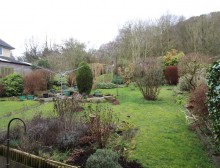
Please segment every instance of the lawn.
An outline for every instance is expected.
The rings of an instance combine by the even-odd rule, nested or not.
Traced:
[[[207,154],[203,145],[194,133],[188,130],[183,110],[183,105],[175,103],[175,95],[174,97],[172,87],[166,86],[162,88],[157,101],[145,101],[136,87],[134,90],[129,87],[118,89],[119,96],[116,98],[120,101],[120,105],[112,106],[115,113],[119,114],[121,121],[126,121],[132,124],[139,129],[139,130],[134,140],[136,145],[135,149],[130,152],[130,159],[136,159],[142,163],[144,167],[155,168],[177,168],[181,167],[188,168],[205,168],[214,167],[210,159]],[[10,118],[15,117],[20,117],[26,120],[30,119],[41,110],[44,116],[51,116],[55,114],[52,111],[52,103],[48,103],[37,108],[32,108],[21,113],[17,113],[3,119],[0,119],[0,128],[6,127],[6,125]],[[0,104],[1,108],[0,112],[5,114],[5,113],[13,111],[13,108],[18,110],[24,107],[23,102],[16,104],[18,102],[7,102],[8,106],[5,101],[3,104]],[[98,89],[103,93],[108,93],[116,95],[116,89]]]
[[[136,90],[131,90],[131,88],[120,88],[118,98],[121,104],[113,107],[115,112],[120,113],[120,119],[129,122],[133,124],[140,129],[135,139],[136,143],[136,149],[131,152],[131,158],[139,160],[143,165],[144,167],[161,168],[175,168],[184,167],[194,168],[196,167],[201,168],[205,168],[214,167],[211,161],[208,157],[204,148],[195,134],[188,129],[183,111],[183,105],[175,104],[175,97],[173,94],[172,87],[163,87],[160,93],[157,101],[147,101],[143,99],[140,93],[136,87]],[[109,93],[116,94],[116,89],[109,90],[100,90],[104,93]]]
[[[17,117],[23,119],[24,121],[33,118],[33,116],[39,113],[41,113],[46,117],[51,116],[53,115],[52,110],[52,103],[49,103],[41,105],[40,104],[38,101],[30,101],[26,100],[24,101],[0,101],[0,130],[6,130],[8,122],[13,118]],[[14,125],[13,123],[12,125]]]

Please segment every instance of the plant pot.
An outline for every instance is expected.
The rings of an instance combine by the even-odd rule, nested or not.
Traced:
[[[25,97],[26,96],[23,95],[19,96],[19,99],[22,101],[26,100],[25,99]]]
[[[47,93],[43,93],[43,98],[48,98],[49,96],[49,94]]]

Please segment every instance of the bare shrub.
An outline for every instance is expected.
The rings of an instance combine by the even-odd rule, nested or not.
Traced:
[[[72,129],[75,125],[77,118],[78,120],[78,115],[77,117],[76,113],[83,110],[83,108],[79,103],[73,96],[72,98],[68,98],[60,99],[61,98],[54,99],[54,111],[58,116],[60,119],[65,125],[64,125],[66,130],[72,130]]]
[[[134,79],[137,85],[143,96],[146,100],[156,100],[159,93],[160,87],[162,83],[163,77],[163,73],[161,65],[161,63],[158,59],[153,57],[150,57],[143,60],[136,62],[134,70]]]
[[[191,92],[189,100],[191,104],[192,102],[193,108],[193,110],[194,114],[195,114],[204,120],[207,120],[208,119],[208,115],[207,98],[206,96],[207,88],[206,84],[201,84],[203,85],[198,86]]]
[[[178,65],[178,73],[181,77],[185,78],[185,82],[186,82],[189,87],[190,85],[190,90],[194,90],[198,84],[202,82],[198,82],[206,78],[206,69],[208,66],[208,61],[207,56],[205,56],[201,54],[196,53],[192,53],[182,57],[181,58]]]
[[[89,128],[89,133],[90,131],[91,136],[93,136],[99,148],[103,148],[106,147],[107,144],[111,135],[111,133],[115,131],[117,119],[113,114],[113,109],[108,106],[103,106],[99,104],[96,104],[98,105],[94,108],[91,106],[89,106],[89,110],[85,116],[87,116],[87,120]],[[89,119],[88,117],[89,115]]]
[[[4,85],[0,83],[0,97],[3,97],[5,94],[5,90]]]
[[[28,74],[24,77],[24,93],[29,94],[34,94],[39,91],[45,91],[47,88],[48,83],[49,79],[49,74],[43,70],[36,70]]]
[[[207,98],[206,96],[207,88],[206,84],[202,84],[202,85],[196,87],[190,94],[189,100],[189,104],[192,108],[192,112],[197,118],[198,119],[197,122],[200,126],[204,126],[208,124],[208,113]]]

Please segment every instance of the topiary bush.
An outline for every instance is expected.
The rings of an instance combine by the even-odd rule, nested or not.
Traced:
[[[3,79],[3,83],[5,90],[6,97],[7,96],[17,96],[22,94],[23,92],[24,82],[22,76],[18,74],[14,73],[15,74],[11,74],[7,76]]]
[[[112,151],[113,150],[107,149],[98,149],[94,154],[90,156],[86,162],[86,168],[122,168],[118,162],[118,159],[119,157],[117,153]]]
[[[77,71],[76,78],[77,86],[80,94],[86,93],[84,94],[90,94],[92,88],[93,82],[93,77],[92,72],[88,64],[84,62],[81,62],[79,65],[79,67],[82,67]]]
[[[218,151],[220,151],[220,102],[220,79],[220,60],[215,62],[212,65],[209,69],[207,77],[208,92],[207,96],[208,100],[208,108],[209,114],[211,121],[212,126],[212,130],[216,144]]]

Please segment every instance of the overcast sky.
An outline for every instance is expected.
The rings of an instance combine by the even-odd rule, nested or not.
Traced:
[[[0,6],[0,38],[11,45],[16,48],[12,53],[16,56],[20,55],[24,52],[25,41],[33,37],[41,43],[47,38],[57,43],[61,43],[64,40],[72,37],[87,44],[91,47],[97,48],[102,44],[106,43],[114,39],[118,33],[118,29],[122,27],[127,21],[135,19],[140,19],[144,20],[149,19],[157,19],[162,15],[167,13],[177,15],[182,15],[187,18],[191,16],[196,16],[216,11],[220,11],[220,0],[2,0]]]

